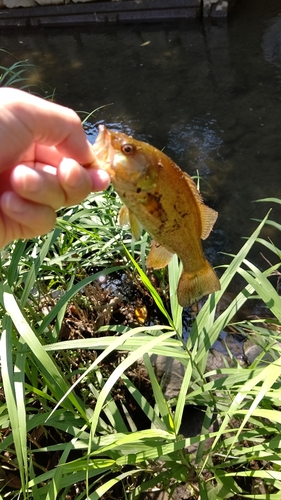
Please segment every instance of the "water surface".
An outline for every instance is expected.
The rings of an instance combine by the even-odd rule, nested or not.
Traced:
[[[203,23],[199,21],[175,25],[142,25],[105,28],[88,27],[2,31],[0,38],[0,45],[18,57],[27,59],[37,67],[31,78],[35,83],[41,81],[51,90],[55,89],[55,100],[79,111],[89,112],[102,106],[87,122],[86,127],[90,140],[94,140],[97,124],[103,122],[109,126],[129,133],[162,149],[191,175],[201,175],[201,190],[206,202],[219,212],[219,218],[211,235],[205,244],[206,254],[213,264],[220,264],[224,258],[219,252],[236,252],[243,243],[242,237],[249,236],[257,224],[251,219],[263,217],[272,204],[253,203],[257,199],[267,197],[281,197],[281,8],[279,0],[250,0],[246,2],[241,0],[228,22]],[[269,228],[263,233],[280,245],[280,238]],[[275,208],[273,214],[276,220],[280,217],[280,210]],[[261,248],[257,246],[253,258],[257,260]],[[2,56],[2,64],[12,60]]]

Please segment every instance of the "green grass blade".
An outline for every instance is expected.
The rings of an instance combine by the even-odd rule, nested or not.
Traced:
[[[25,500],[26,496],[26,488],[25,488],[27,476],[27,457],[26,438],[23,442],[23,433],[22,431],[25,427],[25,413],[21,416],[19,415],[17,405],[17,397],[19,397],[19,390],[15,391],[15,375],[13,370],[12,349],[12,323],[10,318],[6,314],[3,319],[3,329],[0,346],[1,360],[1,370],[2,380],[5,396],[12,432],[12,438],[14,443],[17,461],[22,485],[23,497]]]
[[[258,199],[254,201],[257,202],[271,202],[279,204],[281,204],[281,199],[280,199],[273,197],[267,197],[269,198]]]
[[[179,279],[182,272],[182,264],[178,258],[175,254],[168,265],[169,287],[169,291],[171,311],[172,316],[173,320],[173,324],[174,324],[179,336],[182,337],[182,314],[183,308],[178,304],[177,290]]]
[[[21,297],[21,305],[24,306],[29,296],[31,290],[34,286],[40,268],[44,259],[49,251],[51,246],[57,238],[61,231],[56,229],[50,233],[44,242],[38,256],[34,262],[29,272],[25,281],[25,285],[24,290]]]
[[[232,442],[228,453],[230,453],[244,426],[249,419],[259,403],[274,383],[281,375],[281,357],[272,364],[260,371],[246,382],[245,383],[235,397],[221,425],[218,433],[211,448],[215,448],[216,444],[221,437],[222,433],[225,431],[230,420],[240,408],[241,405],[244,400],[258,384],[262,383],[257,395],[249,409]]]
[[[57,340],[59,337],[60,332],[67,308],[68,304],[68,300],[63,303],[61,302],[58,308],[57,317],[56,315],[56,320],[51,336],[52,340]],[[73,283],[75,279],[75,273],[72,273],[74,274],[70,277],[69,284],[68,282],[66,293],[70,290],[70,293],[73,287]]]
[[[19,240],[16,244],[14,249],[12,253],[12,258],[10,266],[9,264],[8,275],[8,283],[11,288],[14,286],[18,279],[19,273],[19,269],[18,265],[21,258],[24,253],[26,246],[26,241]]]
[[[101,412],[106,399],[111,389],[118,379],[124,372],[128,368],[136,361],[140,358],[145,354],[150,351],[152,347],[157,344],[174,335],[174,331],[170,331],[159,336],[149,339],[145,342],[140,347],[136,349],[124,360],[123,360],[110,376],[101,391],[95,407],[93,416],[91,420],[91,428],[92,436],[94,436],[97,428],[99,416]]]
[[[149,291],[155,302],[157,306],[162,313],[167,319],[171,327],[175,329],[175,326],[172,319],[166,310],[166,309],[160,296],[146,275],[135,260],[125,246],[124,249],[127,255],[137,270],[140,276],[143,283]]]
[[[114,400],[109,395],[104,406],[103,411],[113,429],[117,432],[123,433],[127,432],[127,428],[123,418]],[[95,373],[99,383],[99,387],[98,389],[91,384],[89,387],[95,398],[98,399],[100,390],[104,385],[104,380],[101,371],[96,368]]]
[[[5,308],[10,315],[15,326],[18,332],[24,341],[29,347],[34,356],[34,360],[38,366],[41,372],[44,376],[47,383],[52,389],[54,396],[59,399],[67,392],[68,386],[64,378],[61,374],[58,368],[54,362],[44,349],[37,337],[23,316],[12,294],[5,291],[3,293],[3,304]],[[74,394],[69,394],[70,401],[65,403],[67,408],[72,408],[71,402],[76,407],[79,412],[86,420],[86,414],[84,409]]]
[[[56,468],[48,489],[46,496],[46,500],[56,500],[60,491],[62,488],[62,479],[64,472],[64,468],[59,465],[61,465],[65,464],[68,458],[69,454],[73,449],[73,442],[77,439],[74,439],[69,442],[65,447],[61,456],[57,467]]]
[[[220,332],[219,323],[214,323],[217,304],[224,294],[233,277],[237,272],[256,240],[260,232],[267,220],[270,212],[269,212],[237,254],[227,268],[220,280],[221,284],[221,290],[210,295],[206,302],[200,311],[191,329],[190,337],[187,346],[190,348],[195,345],[199,339],[199,341],[196,359],[202,372],[205,369],[208,351],[217,338]]]
[[[62,404],[62,403],[76,386],[81,383],[81,382],[96,366],[112,352],[116,349],[120,349],[126,339],[135,334],[140,329],[133,329],[135,330],[130,330],[126,332],[121,336],[113,339],[113,343],[110,344],[96,359],[85,371],[73,385],[66,391],[64,395],[57,404],[50,415],[56,410],[58,406]],[[101,407],[102,407],[109,393],[106,394],[104,389],[107,384],[109,379],[108,379],[106,383],[102,389],[98,399],[99,402],[101,393],[103,393],[105,399],[102,402]],[[98,424],[98,417],[95,423],[96,425],[95,431]],[[95,411],[94,414],[92,418],[95,416]],[[97,404],[95,410],[96,412]]]
[[[170,409],[162,390],[157,380],[154,370],[152,366],[151,361],[147,353],[146,352],[143,356],[144,363],[149,375],[149,378],[151,383],[154,396],[155,400],[161,416],[165,425],[165,430],[174,433],[175,431],[174,423]]]
[[[163,422],[159,417],[155,411],[144,396],[138,390],[129,378],[123,373],[121,377],[130,393],[134,398],[138,405],[153,425],[154,428],[158,428],[164,430],[165,426]]]
[[[267,278],[266,274],[269,275],[276,271],[280,266],[280,264],[272,267],[266,271],[266,273],[261,272],[257,267],[245,259],[244,261],[252,272],[251,274],[243,269],[239,267],[238,271],[243,277],[255,290],[271,312],[275,315],[277,319],[281,322],[281,298],[275,289]]]
[[[182,418],[184,409],[186,402],[186,398],[187,392],[189,387],[192,374],[192,363],[190,362],[187,366],[182,382],[179,394],[177,400],[177,402],[174,417],[174,423],[175,431],[176,435],[178,435],[182,421]]]
[[[103,498],[104,494],[110,489],[114,487],[117,483],[128,477],[132,477],[137,474],[137,475],[141,473],[143,471],[138,469],[139,470],[133,471],[131,470],[120,474],[109,480],[96,489],[96,491],[91,494],[88,495],[87,500],[98,500],[99,498]]]

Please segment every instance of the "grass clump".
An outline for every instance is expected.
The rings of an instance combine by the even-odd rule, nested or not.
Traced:
[[[9,65],[0,65],[0,87],[11,87],[40,95],[44,94],[49,100],[53,99],[54,92],[49,89],[41,80],[36,67],[27,60],[20,60],[6,50],[0,47],[0,55],[8,61]]]
[[[103,194],[93,194],[84,204],[62,211],[56,229],[46,237],[11,245],[3,252],[0,293],[2,330],[1,343],[1,374],[3,386],[0,419],[2,438],[0,445],[1,460],[4,473],[2,498],[75,498],[136,498],[149,489],[163,489],[174,495],[180,486],[191,499],[256,498],[280,498],[280,405],[279,401],[281,364],[279,339],[281,299],[270,280],[279,267],[279,262],[262,272],[246,258],[252,246],[262,243],[279,258],[280,254],[273,244],[260,238],[260,231],[268,221],[267,216],[225,269],[221,279],[221,290],[208,298],[193,323],[187,344],[182,341],[182,309],[176,300],[176,284],[181,268],[175,256],[169,266],[169,304],[142,271],[142,265],[147,249],[147,237],[134,244],[124,229],[115,224],[120,201],[111,191]],[[119,323],[112,310],[103,324],[93,322],[92,328],[77,335],[61,337],[66,318],[74,309],[76,320],[82,322],[76,311],[88,311],[92,305],[92,314],[103,314],[114,293],[107,295],[103,288],[92,290],[101,302],[91,304],[85,290],[100,278],[121,271],[130,273],[130,279],[153,299],[163,318],[162,324],[139,325],[131,319]],[[225,366],[205,373],[210,348],[223,330],[230,325],[263,347],[258,357],[249,367]],[[184,374],[178,398],[167,401],[153,368],[150,354],[172,357],[184,367]],[[270,320],[231,322],[238,310],[253,297],[262,300],[271,316]],[[186,409],[192,406],[199,409],[203,415],[201,430],[195,436],[187,437],[182,434],[182,424]],[[246,284],[224,311],[217,316],[218,303],[236,274],[243,277]],[[137,382],[139,374],[136,362],[142,357],[149,390]],[[101,297],[104,292],[106,299],[102,304]]]

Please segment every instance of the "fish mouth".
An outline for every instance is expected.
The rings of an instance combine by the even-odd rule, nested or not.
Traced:
[[[108,129],[103,125],[99,125],[99,132],[95,142],[92,147],[93,151],[95,155],[95,162],[91,165],[92,167],[104,170],[111,176],[114,175],[113,164],[115,150],[112,145],[111,140],[111,135]]]

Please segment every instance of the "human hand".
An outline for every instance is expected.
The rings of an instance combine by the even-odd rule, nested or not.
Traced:
[[[0,249],[14,239],[29,238],[48,232],[55,225],[56,217],[56,210],[63,206],[69,206],[77,204],[87,196],[91,190],[96,191],[107,189],[110,181],[108,174],[102,170],[85,168],[81,165],[91,164],[95,166],[95,158],[91,145],[87,140],[79,116],[72,110],[44,100],[22,91],[9,88],[0,88]]]

